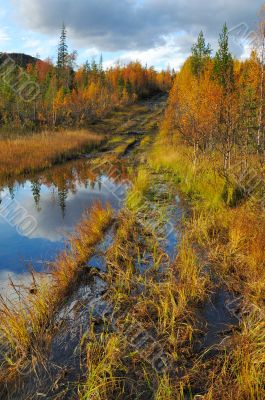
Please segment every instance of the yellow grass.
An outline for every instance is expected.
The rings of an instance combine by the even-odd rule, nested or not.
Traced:
[[[218,170],[221,166],[220,160],[212,155],[202,155],[195,166],[192,161],[192,149],[181,144],[174,146],[164,143],[160,140],[156,142],[152,150],[149,160],[150,165],[155,169],[165,172],[169,179],[173,181],[190,202],[191,217],[186,225],[186,230],[189,234],[188,241],[183,237],[178,256],[179,280],[184,282],[184,288],[189,287],[189,297],[201,299],[204,290],[203,279],[196,265],[191,245],[194,240],[199,244],[203,253],[207,257],[216,278],[226,286],[228,290],[240,299],[242,318],[237,332],[232,334],[229,339],[229,351],[223,355],[217,356],[209,367],[203,361],[198,363],[197,374],[197,382],[200,378],[200,371],[206,370],[208,375],[203,385],[206,390],[204,400],[227,399],[232,400],[251,399],[264,399],[265,394],[264,390],[265,346],[264,333],[265,313],[264,304],[265,282],[265,254],[264,250],[265,214],[259,203],[259,193],[237,205],[228,202],[225,196],[225,179],[219,175]],[[256,169],[260,168],[256,162]]]
[[[89,342],[87,346],[87,365],[88,375],[85,384],[80,387],[79,396],[79,400],[109,400],[109,394],[114,392],[116,388],[120,390],[119,385],[121,383],[121,379],[117,378],[116,374],[116,370],[120,370],[124,368],[121,361],[122,345],[123,339],[116,333],[103,332],[98,338],[94,332],[94,326],[91,325],[89,338]]]
[[[226,180],[217,173],[217,169],[220,157],[212,152],[209,158],[209,155],[200,157],[195,166],[193,162],[193,149],[187,146],[180,144],[174,145],[170,144],[162,138],[160,136],[156,141],[148,157],[148,161],[152,168],[169,172],[178,186],[178,188],[186,197],[194,202],[199,201],[201,207],[208,209],[215,209],[222,206],[222,195]]]
[[[74,157],[81,153],[88,151],[100,145],[104,138],[100,135],[84,130],[72,131],[47,132],[30,136],[13,139],[4,139],[0,140],[0,176],[9,176],[17,174],[27,173],[49,167],[52,165]]]
[[[219,359],[216,367],[211,375],[211,384],[204,398],[206,400],[217,400],[221,399],[236,400],[246,399],[253,400],[263,400],[265,397],[265,389],[264,385],[265,375],[265,355],[264,351],[265,335],[265,323],[263,311],[257,308],[249,311],[248,315],[244,318],[241,324],[241,329],[240,333],[234,335],[233,340],[233,348]]]
[[[107,298],[113,307],[113,319],[116,328],[114,332],[106,319],[103,332],[95,334],[92,327],[88,335],[87,354],[87,379],[84,385],[80,386],[81,400],[89,399],[104,400],[118,398],[126,398],[128,391],[132,397],[143,390],[147,393],[155,393],[155,399],[167,400],[182,399],[181,387],[182,383],[175,382],[176,387],[172,387],[167,375],[162,380],[153,368],[151,361],[145,354],[155,346],[163,350],[164,354],[170,354],[171,359],[177,360],[184,351],[188,353],[191,348],[191,343],[193,336],[193,324],[194,320],[193,303],[203,298],[205,294],[205,279],[201,278],[196,270],[197,262],[191,249],[181,250],[181,255],[176,260],[168,271],[163,273],[152,267],[144,273],[140,273],[136,268],[136,263],[140,262],[146,252],[152,255],[154,261],[159,258],[160,262],[167,262],[167,257],[157,245],[157,239],[151,232],[147,232],[137,221],[136,214],[124,209],[118,219],[118,227],[113,245],[108,251],[106,256],[108,271],[103,275],[109,286]],[[152,334],[151,342],[138,348],[132,347],[130,331],[135,333],[135,329],[148,336]],[[182,269],[188,268],[192,265],[192,277],[187,276],[189,271],[184,270],[179,281],[179,275]],[[194,286],[192,291],[190,285]]]

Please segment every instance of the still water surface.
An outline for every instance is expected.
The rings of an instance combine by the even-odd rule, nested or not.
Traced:
[[[27,180],[13,183],[0,187],[0,282],[1,290],[5,287],[10,276],[15,279],[26,274],[31,266],[38,271],[44,270],[48,262],[54,260],[59,251],[65,248],[67,234],[73,231],[74,227],[80,220],[85,210],[89,210],[94,203],[100,201],[104,206],[108,203],[116,209],[120,208],[128,185],[123,166],[116,166],[114,172],[109,167],[105,170],[95,171],[87,161],[79,160],[60,167],[56,167],[44,173]],[[17,224],[19,219],[13,211],[18,206],[22,208],[34,223],[33,228],[18,229]],[[8,210],[4,207],[8,204],[10,205]]]

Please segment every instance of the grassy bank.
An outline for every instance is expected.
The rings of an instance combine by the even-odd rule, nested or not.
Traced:
[[[44,170],[52,166],[78,157],[80,154],[89,152],[99,147],[104,143],[105,151],[112,152],[113,157],[123,156],[134,144],[137,138],[137,132],[141,132],[144,130],[153,130],[154,126],[150,127],[149,119],[156,126],[160,118],[160,112],[154,111],[148,102],[137,103],[117,111],[113,111],[105,117],[100,119],[89,125],[88,129],[74,130],[49,131],[38,134],[9,136],[0,138],[0,180],[5,183],[10,179],[19,177],[19,175],[27,175]],[[165,98],[162,97],[155,101],[164,106]],[[133,136],[130,131],[136,131]]]
[[[7,139],[0,140],[0,176],[7,177],[38,171],[49,167],[53,165],[75,157],[81,153],[84,153],[98,147],[103,142],[104,138],[100,135],[84,130],[77,131],[48,132],[36,135],[7,140]]]
[[[203,157],[195,167],[190,158],[191,149],[182,145],[174,147],[161,140],[155,144],[150,155],[149,162],[154,169],[163,171],[166,179],[176,184],[183,195],[188,199],[192,209],[192,222],[195,236],[201,245],[208,249],[214,265],[218,264],[217,272],[222,273],[230,288],[240,288],[240,292],[244,294],[245,298],[258,305],[262,304],[265,285],[264,265],[265,259],[263,251],[264,243],[262,233],[265,227],[265,217],[261,201],[261,193],[257,192],[252,195],[238,192],[238,182],[221,175],[217,157]],[[232,283],[231,276],[235,277]],[[258,171],[258,164],[255,170]]]
[[[264,372],[265,360],[264,329],[265,325],[264,290],[265,286],[264,271],[265,261],[264,250],[264,212],[260,205],[260,193],[244,196],[238,190],[237,182],[222,174],[218,154],[205,155],[194,164],[192,149],[179,143],[174,146],[159,137],[152,148],[144,154],[141,165],[134,176],[133,185],[127,196],[127,210],[120,217],[115,241],[107,256],[108,270],[105,277],[109,284],[108,299],[115,310],[110,324],[107,320],[104,333],[97,335],[92,325],[87,348],[88,372],[86,384],[80,386],[80,399],[94,398],[101,400],[121,398],[126,399],[152,399],[167,400],[203,398],[207,400],[231,399],[263,399],[265,395],[264,388]],[[203,311],[220,291],[231,294],[232,303],[224,303],[236,315],[237,323],[226,327],[215,344],[208,344],[199,351],[197,345],[210,330],[202,315]],[[171,263],[163,249],[161,229],[167,218],[166,214],[167,206],[171,204],[177,190],[188,203],[189,214],[183,221],[182,237],[176,257]],[[158,373],[149,354],[157,344],[156,354],[164,354],[167,367]],[[161,186],[166,184],[165,190],[161,193]],[[142,271],[139,266],[146,267]]]

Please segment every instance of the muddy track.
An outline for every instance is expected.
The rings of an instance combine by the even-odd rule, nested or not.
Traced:
[[[70,399],[77,398],[78,385],[85,381],[87,372],[86,365],[85,348],[89,326],[94,325],[95,333],[99,335],[103,333],[106,328],[106,320],[109,325],[108,329],[115,329],[112,319],[113,309],[107,295],[109,287],[104,278],[104,274],[107,270],[107,254],[115,240],[118,226],[115,222],[97,247],[93,256],[88,260],[72,293],[54,318],[54,331],[50,344],[41,361],[36,364],[33,371],[32,366],[23,371],[23,375],[18,376],[14,383],[3,388],[1,398],[11,400],[36,399]],[[175,377],[177,370],[180,379],[196,364],[198,359],[209,359],[229,349],[229,339],[239,323],[238,314],[238,305],[234,296],[230,293],[210,274],[212,286],[207,298],[203,303],[199,303],[194,310],[196,314],[193,343],[188,357],[172,363],[172,368],[168,370],[169,375]],[[166,222],[158,227],[157,235],[160,239],[160,248],[166,254],[165,263],[161,263],[158,273],[158,278],[163,275],[170,264],[174,262],[177,255],[177,246],[181,241],[183,228],[182,219],[190,213],[186,204],[180,199],[176,190],[171,193],[171,201],[166,201],[171,190],[163,175],[150,170],[152,180],[155,184],[152,197],[145,206],[148,211],[152,210],[153,215],[160,211],[161,204],[166,204],[163,211],[166,215]],[[124,160],[136,170],[141,164],[141,150],[139,146],[144,137],[143,130],[153,117],[152,111],[149,116],[134,116],[135,128],[131,131],[124,130],[123,135],[124,139],[132,138],[129,144],[124,146],[123,151],[115,156]],[[152,269],[153,263],[151,254],[146,253],[144,262],[135,261],[135,269],[141,274],[148,274],[148,270]],[[154,104],[148,100],[148,107],[155,112],[153,119],[161,117],[161,111],[157,109],[162,99],[157,98]],[[106,151],[107,155],[115,155],[115,147],[120,146],[123,142],[119,141],[113,145],[109,146]],[[155,129],[152,123],[148,135],[155,135]],[[145,393],[141,399],[152,398],[152,394]],[[202,270],[206,275],[211,270],[207,267]],[[138,349],[140,354],[145,343],[141,343]],[[138,219],[146,218],[139,212]],[[202,394],[202,388],[197,388],[197,393]],[[164,98],[161,105],[162,109],[164,105]]]
[[[41,359],[34,364],[23,367],[21,372],[13,379],[15,380],[1,386],[1,399],[13,400],[34,399],[74,399],[77,395],[78,383],[82,382],[85,378],[86,371],[84,353],[81,343],[91,321],[96,324],[99,332],[103,329],[102,320],[102,309],[106,315],[106,303],[104,299],[104,295],[107,289],[106,284],[96,271],[104,269],[105,255],[112,242],[115,228],[111,228],[98,246],[94,255],[85,266],[73,291],[71,296],[65,300],[64,305],[54,317],[54,332],[48,348],[42,350]],[[146,110],[138,115],[133,113],[133,123],[135,128],[133,132],[124,131],[124,125],[121,129],[123,139],[113,146],[108,145],[104,148],[93,154],[94,158],[100,158],[102,153],[112,154],[116,147],[122,144],[126,138],[134,138],[117,157],[126,161],[129,157],[133,158],[133,153],[145,135],[140,130],[145,129],[146,134],[154,135],[157,123],[165,106],[165,96],[157,96],[154,98],[140,103]],[[92,157],[89,155],[80,157],[85,159]],[[145,127],[150,121],[154,122],[149,126]],[[121,132],[117,127],[116,132]]]

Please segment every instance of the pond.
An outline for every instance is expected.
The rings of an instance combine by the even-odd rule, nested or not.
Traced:
[[[114,165],[105,165],[101,168],[92,166],[88,160],[79,160],[74,162],[70,162],[65,165],[55,167],[41,174],[14,182],[9,182],[0,186],[0,282],[1,292],[5,289],[10,277],[15,280],[27,276],[30,268],[39,272],[45,270],[48,262],[54,260],[56,256],[67,244],[67,237],[81,219],[85,210],[89,210],[96,201],[104,205],[109,204],[115,209],[119,209],[122,205],[128,185],[125,164]]]

